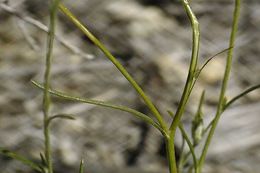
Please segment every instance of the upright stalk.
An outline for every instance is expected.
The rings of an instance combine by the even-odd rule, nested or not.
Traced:
[[[174,145],[174,138],[168,137],[169,138],[165,137],[166,147],[167,153],[168,165],[170,173],[178,173],[177,167],[176,164],[175,150]]]
[[[182,4],[189,18],[192,28],[193,37],[192,44],[192,52],[191,59],[188,76],[185,85],[183,93],[178,107],[170,127],[170,132],[169,139],[167,139],[167,146],[168,160],[170,173],[178,173],[178,171],[176,165],[174,144],[175,138],[175,133],[178,126],[180,122],[187,102],[190,94],[190,91],[192,87],[194,76],[197,66],[198,56],[199,50],[200,34],[199,23],[189,4],[188,0],[182,0]]]
[[[50,79],[51,65],[53,52],[53,48],[55,33],[55,24],[59,0],[54,0],[51,2],[50,9],[50,20],[49,27],[47,44],[46,63],[44,78],[44,85],[45,89],[44,90],[43,103],[44,123],[44,127],[43,132],[44,130],[45,144],[45,157],[47,164],[48,173],[53,173],[52,159],[51,156],[51,149],[50,138],[48,121],[49,117],[49,111],[51,99],[50,101],[50,95],[48,91],[50,87]]]
[[[210,130],[203,149],[199,162],[199,172],[201,172],[204,164],[209,146],[213,137],[214,133],[222,113],[225,106],[225,97],[226,89],[227,87],[230,74],[232,62],[233,53],[235,41],[238,25],[239,18],[240,12],[240,8],[241,0],[236,0],[235,3],[235,8],[233,14],[232,30],[231,31],[229,46],[232,49],[229,49],[226,62],[226,66],[220,94],[219,99],[217,110],[215,117],[213,121],[212,126]]]

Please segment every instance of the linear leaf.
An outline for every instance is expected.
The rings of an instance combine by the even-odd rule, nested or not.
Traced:
[[[58,118],[63,119],[71,120],[75,120],[75,117],[71,114],[57,114],[59,115],[55,115],[48,118],[47,125],[48,125],[54,120]]]
[[[85,160],[81,159],[79,171],[79,173],[84,173],[84,161]]]
[[[3,148],[0,148],[0,154],[4,155],[5,156],[21,162],[25,165],[26,165],[30,167],[34,170],[40,172],[44,171],[43,170],[42,166],[41,166],[26,158],[16,153]]]
[[[258,84],[256,85],[251,87],[247,89],[238,95],[233,98],[229,101],[227,102],[224,108],[224,110],[227,108],[236,101],[242,97],[255,90],[260,88],[260,84]]]
[[[55,90],[49,89],[49,91],[52,95],[63,98],[64,99],[79,102],[84,103],[91,104],[99,106],[106,107],[119,110],[130,113],[131,114],[140,119],[153,126],[159,130],[165,135],[165,133],[159,124],[155,122],[152,118],[148,117],[147,115],[140,112],[136,110],[125,106],[112,104],[107,102],[96,100],[89,99],[72,96],[66,94]],[[35,81],[32,81],[33,84],[37,87],[41,89],[44,89],[44,86]]]
[[[194,150],[194,146],[193,146],[191,141],[188,136],[184,128],[182,123],[180,123],[179,126],[178,126],[182,134],[182,135],[187,143],[189,147],[190,151],[192,155],[193,161],[195,172],[196,172],[198,164],[197,165],[197,160],[196,155]]]

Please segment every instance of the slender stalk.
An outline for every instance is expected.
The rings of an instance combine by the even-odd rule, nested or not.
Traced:
[[[132,86],[137,92],[151,111],[162,127],[165,131],[168,131],[166,123],[163,119],[161,115],[158,110],[147,95],[146,95],[142,89],[133,78],[121,64],[109,51],[92,33],[88,30],[86,26],[85,26],[68,10],[64,5],[60,4],[59,7],[59,8],[75,25],[92,41],[106,56],[117,68],[122,74],[129,82]]]
[[[189,138],[187,133],[186,133],[182,123],[180,123],[179,126],[178,126],[182,134],[182,135],[187,143],[189,147],[190,151],[191,155],[192,153],[193,162],[195,173],[198,173],[197,164],[198,166],[197,162],[196,153],[195,155],[194,147],[190,139]]]
[[[235,3],[235,7],[233,15],[232,29],[230,37],[229,47],[231,47],[231,48],[228,52],[225,71],[220,94],[219,99],[217,110],[214,121],[213,122],[207,138],[199,161],[199,172],[201,172],[205,161],[208,149],[214,134],[216,128],[224,108],[225,97],[226,89],[227,87],[230,74],[232,62],[233,53],[235,41],[238,25],[239,18],[240,12],[240,6],[241,2],[240,0],[236,0]]]
[[[181,150],[179,151],[181,151],[177,167],[179,172],[182,172],[184,165],[185,153],[184,148],[185,150],[185,140],[183,134],[182,137]]]
[[[45,87],[43,99],[43,103],[44,123],[44,127],[43,132],[44,130],[45,144],[45,156],[47,164],[48,172],[49,173],[53,173],[53,168],[52,164],[51,151],[50,137],[48,123],[49,114],[50,102],[50,95],[48,91],[50,87],[50,80],[51,64],[53,52],[53,48],[55,35],[55,25],[57,12],[59,1],[60,0],[54,0],[51,2],[50,11],[50,19],[48,35],[46,59],[46,67],[44,77],[44,85]]]

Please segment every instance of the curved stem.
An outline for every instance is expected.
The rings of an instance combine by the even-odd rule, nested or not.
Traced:
[[[228,54],[225,71],[220,94],[219,99],[217,110],[215,117],[210,130],[203,149],[199,162],[199,172],[201,172],[205,161],[208,149],[214,134],[216,128],[220,118],[223,111],[225,99],[225,95],[228,82],[230,74],[231,69],[234,45],[237,31],[239,18],[240,10],[240,0],[236,0],[235,3],[235,9],[233,14],[233,18],[232,31],[231,31],[229,47],[231,47],[231,48],[228,52]]]
[[[198,56],[199,50],[200,34],[199,23],[189,4],[190,3],[186,0],[182,0],[182,3],[187,14],[189,18],[192,28],[193,33],[192,52],[191,59],[188,76],[186,82],[182,96],[174,118],[171,125],[170,130],[171,136],[174,136],[177,128],[180,122],[182,116],[188,99],[190,94],[190,90],[192,86],[195,72],[197,67]]]
[[[127,71],[121,64],[109,51],[92,33],[88,30],[86,26],[85,26],[68,10],[64,5],[60,4],[59,7],[62,12],[82,31],[99,49],[103,52],[106,56],[117,68],[121,73],[129,82],[132,86],[137,92],[151,111],[162,127],[166,132],[167,130],[168,132],[166,123],[163,119],[161,115],[158,110],[147,95],[146,95],[142,89]]]

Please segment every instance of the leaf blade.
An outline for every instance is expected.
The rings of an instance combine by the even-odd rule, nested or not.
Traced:
[[[5,156],[21,162],[25,165],[29,166],[30,167],[34,170],[40,172],[44,171],[43,170],[42,166],[41,166],[26,158],[16,153],[1,147],[0,148],[0,154],[4,155]]]

